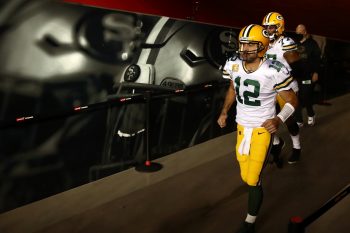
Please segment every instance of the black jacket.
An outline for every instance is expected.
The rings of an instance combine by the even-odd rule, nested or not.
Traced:
[[[316,41],[310,36],[309,38],[302,43],[299,43],[298,48],[298,52],[299,50],[300,57],[306,64],[308,71],[311,75],[315,72],[319,73],[320,69],[321,57],[321,51]]]

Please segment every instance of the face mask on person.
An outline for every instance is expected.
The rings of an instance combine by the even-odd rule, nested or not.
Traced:
[[[301,34],[296,34],[294,38],[296,42],[300,42],[303,38],[303,35]]]

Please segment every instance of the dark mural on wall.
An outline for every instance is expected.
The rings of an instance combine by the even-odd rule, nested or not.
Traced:
[[[152,160],[230,132],[234,129],[233,119],[228,120],[232,125],[221,131],[215,123],[223,102],[227,83],[221,76],[221,68],[227,58],[234,55],[237,48],[237,29],[201,24],[162,17],[136,14],[74,5],[47,0],[11,0],[11,2],[0,1],[0,189],[0,213],[135,166],[145,161],[146,136],[146,94],[150,94],[149,125],[149,151]],[[349,44],[328,40],[325,53],[321,83],[323,99],[349,92]],[[39,120],[26,124],[20,122],[33,118]]]
[[[150,126],[150,152],[152,160],[232,131],[235,125],[221,131],[215,123],[218,112],[222,104],[227,84],[221,77],[221,67],[227,58],[237,50],[237,30],[171,19],[164,17],[148,16],[73,5],[49,1],[14,1],[10,3],[2,3],[1,13],[0,56],[0,119],[1,123],[0,136],[0,213],[137,165],[145,160],[145,100],[125,102],[125,104],[107,105],[86,113],[76,114],[70,110],[87,108],[91,109],[98,104],[142,95],[146,92],[151,93]],[[27,124],[18,123],[7,127],[6,123],[32,118],[40,120]]]

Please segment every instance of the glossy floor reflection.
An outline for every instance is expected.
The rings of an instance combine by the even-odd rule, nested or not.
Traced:
[[[158,160],[164,167],[161,171],[154,173],[140,173],[132,169],[125,171],[14,210],[0,214],[0,232],[5,233],[48,232],[53,233],[70,232],[129,233],[191,233],[195,232],[208,233],[233,233],[246,216],[247,197],[246,188],[240,181],[238,167],[232,152],[235,144],[235,134],[229,134],[165,157]],[[317,121],[315,127],[302,127],[302,157],[299,163],[292,165],[285,163],[283,169],[277,169],[273,164],[266,167],[263,178],[264,202],[257,221],[257,233],[280,233],[287,232],[287,225],[290,217],[295,215],[306,217],[321,206],[330,198],[350,182],[350,159],[348,149],[350,142],[349,131],[350,107],[350,94],[330,100],[331,106],[315,106]],[[313,224],[307,232],[314,233],[321,233],[320,229],[325,229],[329,226],[336,226],[336,233],[349,233],[350,223],[346,217],[350,215],[349,198],[346,198],[335,206],[336,207]],[[284,127],[280,132],[288,144],[282,152],[286,161],[291,150],[290,140]]]

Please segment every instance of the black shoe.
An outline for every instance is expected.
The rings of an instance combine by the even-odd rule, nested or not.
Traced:
[[[291,155],[289,159],[288,158],[288,163],[291,164],[297,163],[299,161],[301,152],[301,149],[296,149],[294,147]]]
[[[309,115],[308,118],[308,125],[310,126],[314,126],[315,124],[315,115],[311,117]]]
[[[278,168],[282,168],[283,166],[283,160],[280,156],[281,152],[285,145],[285,142],[281,139],[280,138],[280,143],[276,145],[273,145],[271,149],[270,153],[272,156],[272,163],[275,163]]]
[[[255,224],[253,223],[244,222],[241,227],[236,233],[255,233]]]

